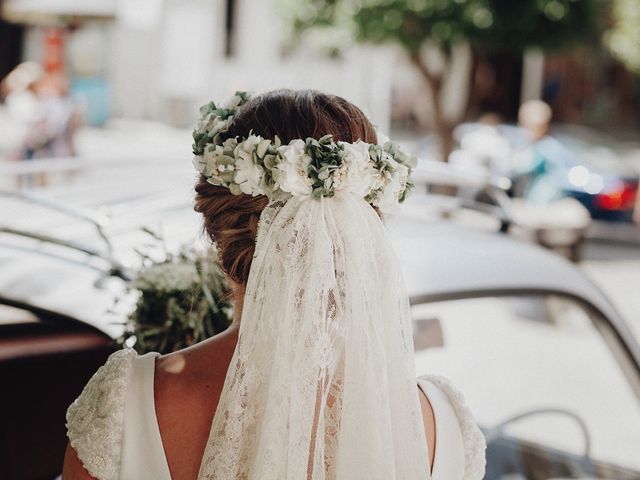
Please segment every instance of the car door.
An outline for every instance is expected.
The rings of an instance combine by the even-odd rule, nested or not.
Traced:
[[[450,378],[464,393],[487,439],[487,480],[583,478],[600,479],[640,479],[640,403],[629,382],[628,374],[638,375],[637,371],[623,369],[627,364],[616,355],[618,339],[605,320],[588,312],[576,301],[551,295],[536,295],[453,300],[413,306],[416,337],[416,364],[418,373],[436,373]]]
[[[52,479],[61,473],[66,442],[65,412],[67,408],[80,393],[88,380],[113,350],[111,338],[87,325],[50,312],[34,311],[25,306],[20,307],[0,303],[0,477],[4,480],[23,480]]]

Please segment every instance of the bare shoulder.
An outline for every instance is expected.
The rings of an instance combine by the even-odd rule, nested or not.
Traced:
[[[434,458],[436,437],[435,424],[435,418],[432,406],[427,397],[420,387],[417,387],[419,395],[420,402],[427,442],[428,450],[429,453],[430,469],[433,469]]]
[[[224,382],[227,370],[237,343],[237,336],[230,332],[224,332],[194,346],[161,356],[156,359],[154,386],[156,409],[161,421],[168,416],[173,417],[192,408],[191,415],[204,408],[207,413],[211,413],[211,409],[216,407]]]
[[[157,357],[154,384],[154,395],[157,420],[172,478],[194,478],[198,475],[197,459],[202,457],[212,421],[224,383],[227,370],[237,343],[237,332],[224,332],[197,345],[169,354]]]
[[[218,375],[225,375],[237,342],[237,331],[231,329],[195,345],[169,354],[159,356],[156,360],[156,374],[155,385],[156,389],[169,388],[173,385],[183,387],[192,383],[197,386],[208,380],[214,381]]]

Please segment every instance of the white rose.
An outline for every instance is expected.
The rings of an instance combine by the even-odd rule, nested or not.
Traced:
[[[235,165],[236,172],[235,177],[235,181],[243,193],[255,196],[264,193],[260,186],[265,173],[263,168],[259,165],[255,164],[251,159],[237,158]]]
[[[405,165],[399,164],[394,160],[397,166],[395,171],[391,174],[377,200],[377,205],[383,213],[390,213],[396,209],[401,192],[405,190],[409,171]]]
[[[260,144],[261,138],[255,135],[251,135],[236,146],[234,150],[234,155],[236,158],[240,158],[253,161],[253,154],[256,148],[256,146]]]
[[[268,139],[262,139],[259,143],[256,150],[258,157],[262,159],[264,158],[266,153],[268,149],[272,142]]]
[[[262,139],[256,135],[252,135],[237,145],[234,150],[235,166],[236,173],[234,179],[243,193],[255,196],[264,193],[260,187],[265,172],[263,168],[254,161],[254,153],[261,143]]]
[[[215,136],[219,132],[227,130],[229,122],[228,120],[224,120],[214,114],[210,114],[205,127],[205,131],[211,136]]]
[[[206,168],[206,163],[203,158],[202,156],[196,155],[192,158],[192,163],[195,169],[200,173],[206,176],[205,172]]]
[[[215,145],[210,145],[206,147],[204,152],[201,158],[204,163],[201,173],[206,176],[217,174],[218,170],[218,158],[223,155],[223,150],[221,146]]]
[[[234,108],[238,106],[242,103],[242,98],[238,95],[234,95],[227,103],[225,106],[226,109],[230,109]]]
[[[400,182],[397,176],[393,175],[378,196],[377,202],[376,203],[379,209],[384,213],[389,213],[394,211],[397,204],[397,194],[400,189]]]
[[[207,133],[207,127],[208,123],[212,120],[213,114],[210,113],[205,116],[200,118],[199,118],[197,122],[195,127],[195,131],[202,134]]]
[[[387,152],[383,152],[383,157],[386,163],[390,166],[392,170],[395,170],[400,164],[396,161],[392,155]]]
[[[390,138],[382,133],[378,132],[376,132],[378,142],[377,143],[378,145],[383,146],[388,142],[390,141]]]
[[[375,183],[377,171],[370,160],[369,151],[369,144],[360,141],[353,144],[343,144],[344,150],[342,158],[343,164],[334,174],[334,183],[336,191],[346,191],[354,193],[362,197],[367,196]]]
[[[404,186],[405,186],[409,176],[409,169],[406,165],[402,164],[398,164],[396,171],[400,178],[404,188]]]
[[[310,195],[312,191],[311,180],[308,176],[307,170],[311,160],[309,156],[304,152],[305,142],[299,139],[293,141],[286,145],[279,147],[278,151],[282,159],[276,166],[274,170],[274,174],[281,190],[298,196]]]

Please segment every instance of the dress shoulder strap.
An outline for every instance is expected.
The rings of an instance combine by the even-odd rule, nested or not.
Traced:
[[[133,349],[125,349],[113,353],[91,378],[80,395],[67,410],[66,423],[69,441],[88,473],[98,480],[117,480],[119,475],[123,426],[124,407],[130,367],[137,354]]]
[[[464,475],[464,480],[482,480],[485,474],[486,462],[485,449],[486,451],[486,442],[485,438],[477,424],[462,394],[447,378],[437,375],[425,375],[418,378],[418,382],[430,382],[446,395],[457,417],[462,435],[464,447],[464,458],[465,462]]]

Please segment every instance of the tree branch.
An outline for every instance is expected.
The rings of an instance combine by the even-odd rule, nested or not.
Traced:
[[[440,138],[442,158],[445,162],[453,148],[453,137],[452,135],[453,127],[447,123],[444,117],[441,101],[443,81],[443,74],[436,75],[431,72],[425,64],[418,52],[413,52],[409,54],[411,62],[415,65],[428,87],[433,109],[433,125]],[[445,67],[442,72],[447,72]]]
[[[417,67],[419,72],[430,87],[433,89],[434,93],[440,91],[442,83],[442,76],[433,74],[424,63],[423,60],[418,52],[413,52],[409,54],[411,62]]]

